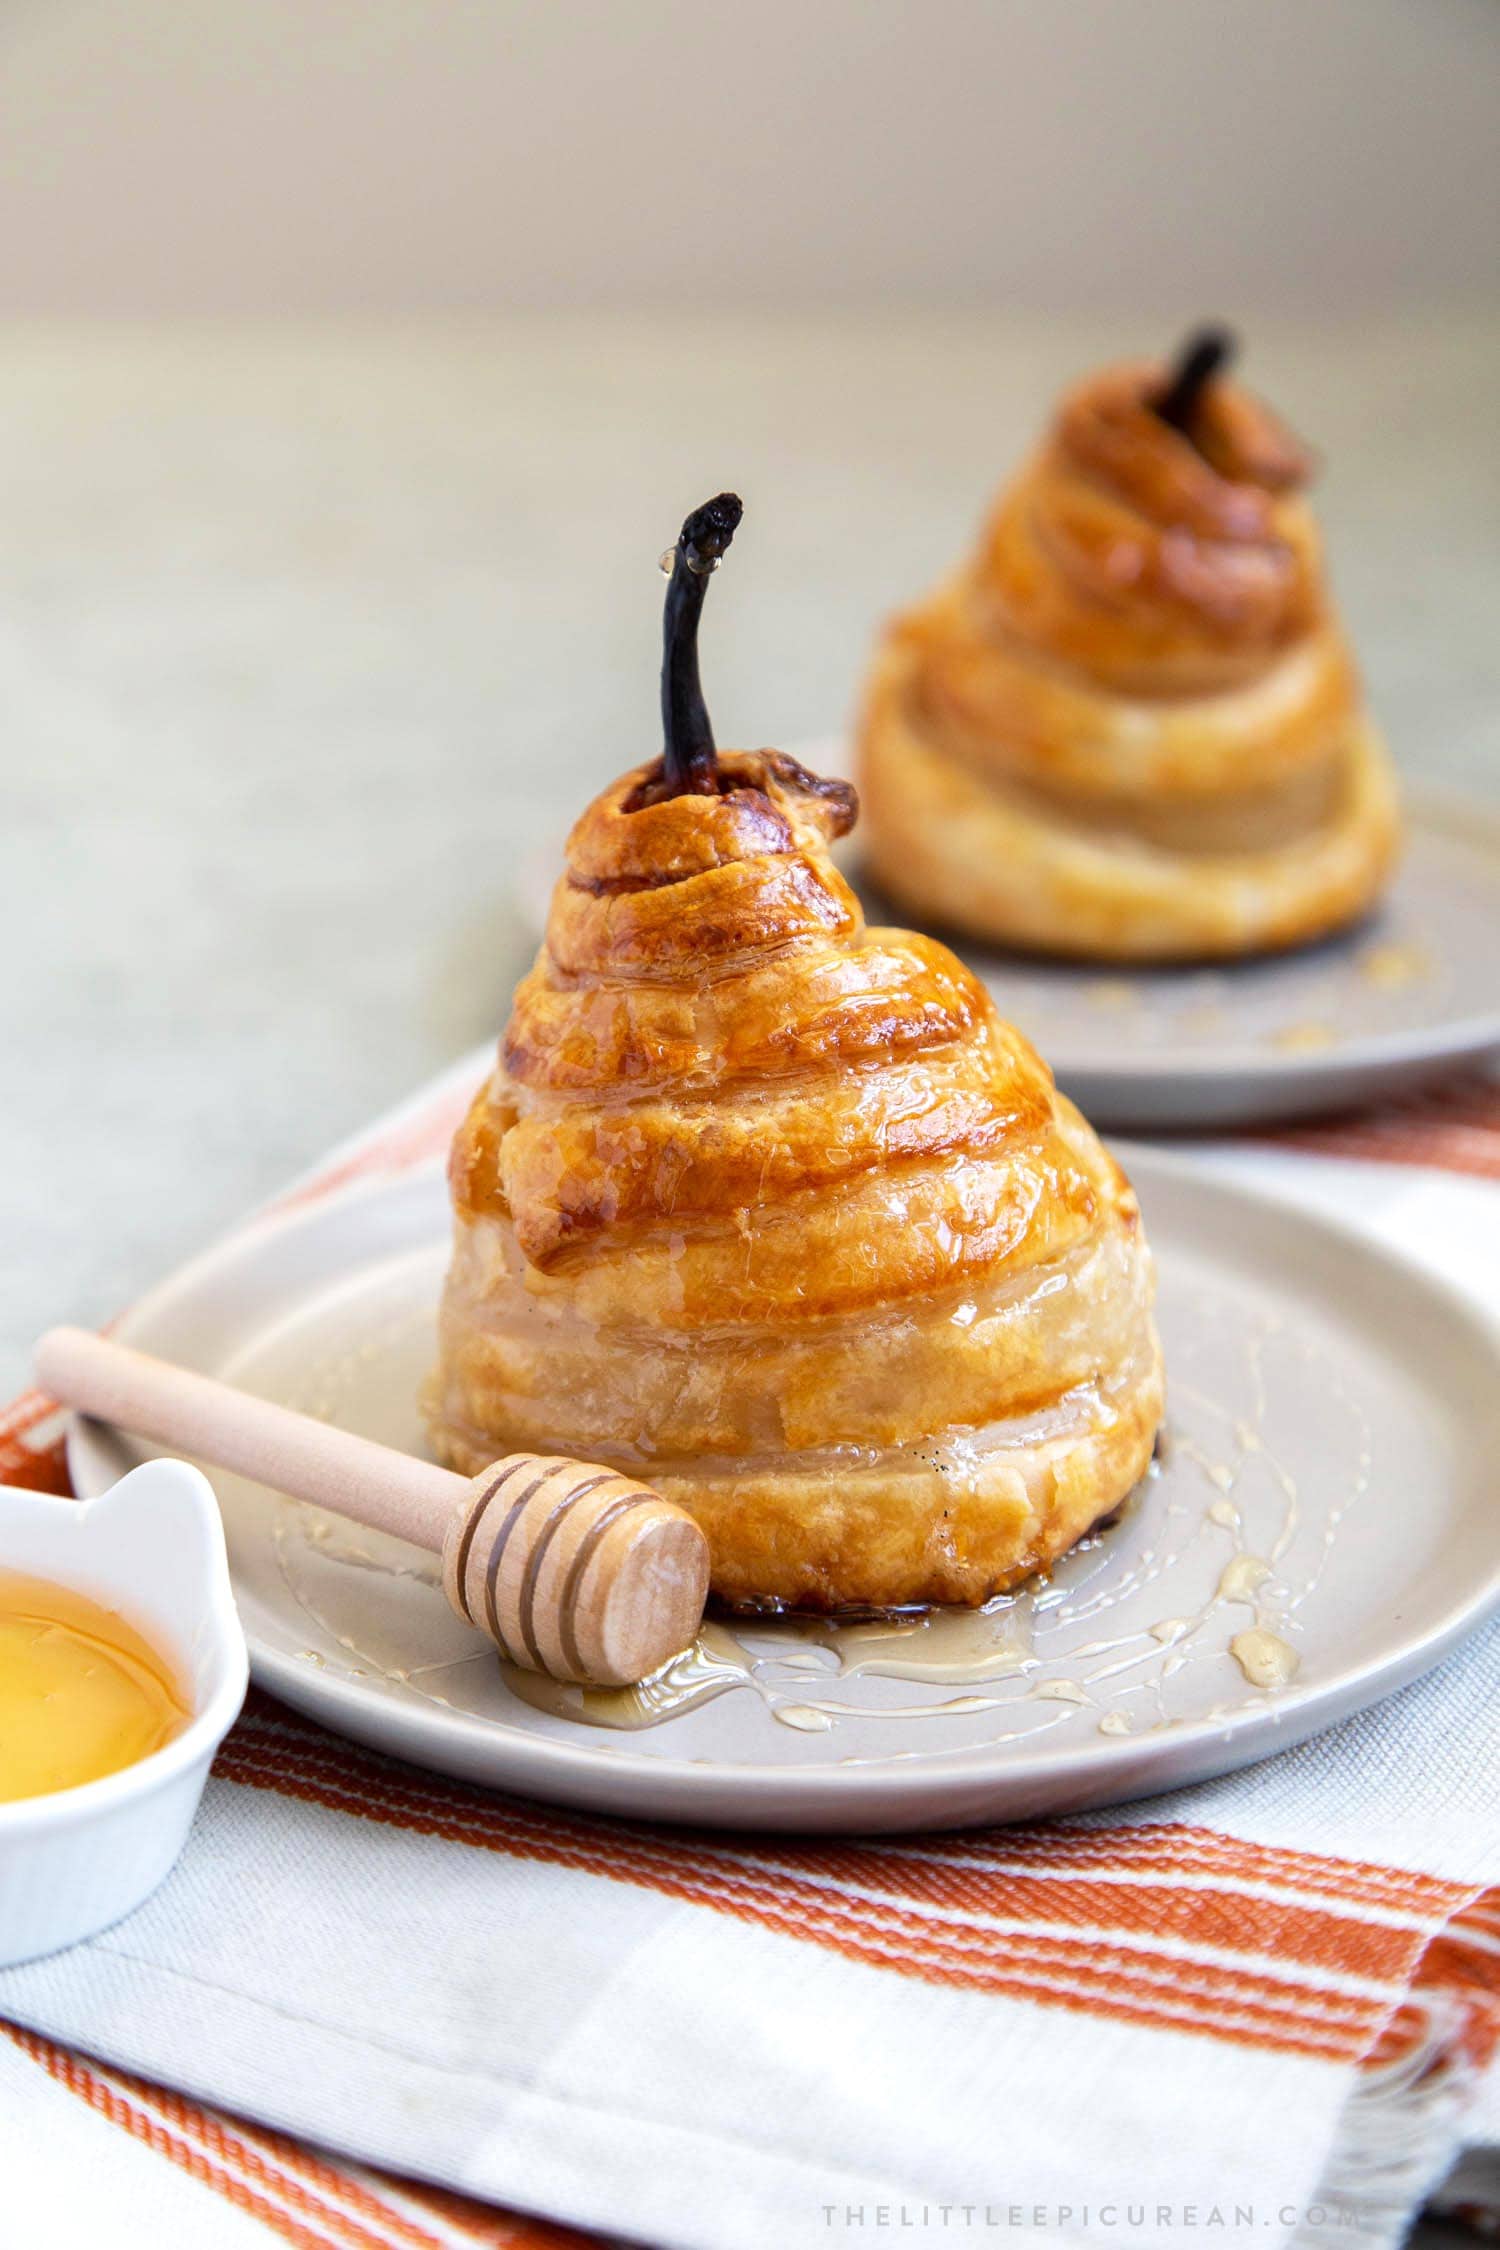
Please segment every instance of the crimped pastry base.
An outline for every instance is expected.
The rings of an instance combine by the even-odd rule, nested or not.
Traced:
[[[1289,948],[1346,927],[1369,910],[1389,877],[1399,841],[1399,809],[1393,764],[1378,731],[1363,714],[1351,717],[1327,815],[1306,834],[1267,850],[1176,853],[1130,833],[1067,818],[1010,789],[929,737],[913,719],[914,686],[922,655],[911,639],[897,636],[881,651],[872,677],[861,741],[860,774],[866,864],[878,884],[904,912],[988,942],[1070,957],[1146,963],[1234,956]]]
[[[1149,1468],[1164,1406],[1163,1364],[1150,1324],[1141,1363],[1110,1385],[1064,1402],[1066,1427],[1028,1437],[1002,1426],[983,1435],[957,1432],[871,1466],[815,1458],[742,1468],[722,1461],[649,1467],[651,1486],[695,1516],[710,1540],[714,1596],[732,1607],[818,1611],[939,1604],[976,1605],[1048,1567],[1123,1501]],[[497,1449],[438,1422],[433,1439],[442,1457],[463,1474],[477,1474]]]
[[[682,1325],[684,1243],[659,1267],[638,1250],[628,1265],[627,1295],[581,1296],[576,1278],[545,1279],[526,1264],[508,1213],[460,1210],[441,1318],[441,1372],[427,1399],[433,1443],[444,1461],[471,1476],[505,1451],[563,1452],[640,1477],[695,1516],[710,1538],[713,1593],[729,1605],[824,1610],[931,1603],[975,1604],[1051,1563],[1126,1496],[1148,1467],[1164,1404],[1160,1350],[1151,1319],[1154,1274],[1132,1190],[1069,1102],[1055,1096],[1055,1138],[1044,1160],[1017,1158],[1023,1201],[1039,1200],[1008,1251],[950,1289],[828,1315]],[[476,1102],[474,1131],[510,1098],[500,1075]],[[1058,1230],[1059,1180],[1074,1177],[1074,1223]]]

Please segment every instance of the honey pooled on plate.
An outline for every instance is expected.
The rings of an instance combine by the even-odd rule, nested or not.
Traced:
[[[107,1776],[153,1753],[179,1733],[191,1715],[180,1684],[166,1658],[120,1616],[71,1588],[0,1570],[0,1804],[51,1793]]]

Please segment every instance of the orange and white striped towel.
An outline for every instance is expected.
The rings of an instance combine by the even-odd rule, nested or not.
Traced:
[[[1193,2241],[1395,2244],[1420,2201],[1441,2189],[1475,2214],[1500,2205],[1500,1632],[1489,1632],[1399,1697],[1278,1760],[1191,1792],[1069,1821],[949,1837],[833,1843],[688,1834],[537,1808],[427,1775],[351,1747],[257,1694],[226,1744],[180,1869],[143,1910],[88,1945],[0,1977],[0,2246],[40,2250],[93,2243],[368,2250],[578,2243],[572,2228],[695,2250],[847,2249],[886,2232],[911,2240],[1153,2246]],[[1446,1098],[1257,1146],[1221,1144],[1203,1157],[1345,1212],[1500,1305],[1500,1091],[1474,1080]],[[356,1175],[429,1161],[445,1140],[477,1067],[471,1061],[292,1193],[316,1197]],[[0,1424],[0,1471],[60,1486],[64,1473],[48,1401],[30,1398]]]

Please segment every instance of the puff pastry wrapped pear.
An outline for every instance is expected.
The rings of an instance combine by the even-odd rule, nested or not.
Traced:
[[[1174,380],[1149,363],[1099,371],[1066,396],[1047,439],[1001,499],[970,562],[888,632],[871,673],[859,735],[867,859],[880,886],[905,910],[989,941],[1072,956],[1146,962],[1270,951],[1324,935],[1362,916],[1389,877],[1399,836],[1391,760],[1364,709],[1352,657],[1327,597],[1316,525],[1302,494],[1309,459],[1264,407],[1218,372],[1228,344],[1210,334],[1185,355]]]
[[[442,1309],[431,1431],[442,1457],[467,1472],[507,1450],[560,1451],[635,1472],[695,1515],[710,1539],[713,1591],[732,1606],[820,1609],[979,1602],[1052,1560],[1123,1500],[1148,1465],[1163,1406],[1151,1263],[1129,1183],[974,977],[931,938],[867,926],[827,847],[855,818],[853,790],[771,751],[713,755],[689,791],[674,795],[660,763],[626,775],[592,804],[572,831],[541,954],[517,991],[498,1067],[479,1093],[452,1149],[454,1248]]]

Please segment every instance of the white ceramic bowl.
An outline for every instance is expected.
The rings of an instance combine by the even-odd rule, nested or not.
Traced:
[[[156,1459],[136,1469],[108,1490],[86,1503],[0,1486],[0,1567],[67,1586],[118,1612],[171,1660],[191,1696],[192,1718],[182,1733],[155,1753],[115,1773],[77,1787],[0,1805],[0,1967],[10,1966],[82,1940],[134,1910],[168,1874],[184,1844],[213,1756],[241,1706],[247,1682],[247,1654],[231,1592],[223,1534],[214,1495],[202,1473],[182,1462]]]

